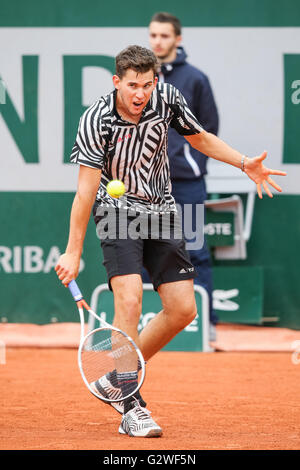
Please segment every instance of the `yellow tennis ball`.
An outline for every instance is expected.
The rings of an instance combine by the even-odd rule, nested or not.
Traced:
[[[125,192],[125,186],[123,182],[119,180],[115,179],[117,180],[113,180],[108,183],[106,188],[109,195],[114,198],[118,198],[122,196]]]

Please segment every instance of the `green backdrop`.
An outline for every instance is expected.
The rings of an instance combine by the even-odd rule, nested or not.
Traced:
[[[226,0],[213,0],[209,2],[202,0],[190,0],[187,4],[174,0],[167,0],[161,1],[153,0],[149,4],[134,0],[129,3],[118,0],[114,2],[113,7],[109,2],[102,0],[64,0],[54,0],[50,3],[45,3],[38,0],[28,0],[24,2],[13,0],[7,3],[1,9],[0,26],[67,26],[71,27],[96,26],[148,26],[149,17],[157,11],[168,11],[180,17],[183,23],[187,26],[269,26],[299,26],[300,22],[299,13],[299,2],[295,0]]]

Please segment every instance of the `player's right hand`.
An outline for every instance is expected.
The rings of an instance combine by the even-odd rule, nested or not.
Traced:
[[[80,260],[79,256],[68,253],[63,253],[60,257],[55,267],[56,272],[58,277],[65,286],[67,287],[70,282],[77,277],[79,270]]]

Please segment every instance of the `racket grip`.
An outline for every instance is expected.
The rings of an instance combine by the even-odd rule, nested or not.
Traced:
[[[68,287],[73,297],[76,302],[83,299],[83,296],[75,280],[73,280],[69,283]]]

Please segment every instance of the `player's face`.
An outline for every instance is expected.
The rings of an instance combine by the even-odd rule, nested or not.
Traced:
[[[162,62],[172,62],[176,57],[176,50],[181,41],[181,36],[176,36],[173,25],[170,23],[162,23],[154,21],[150,23],[149,30],[149,40],[152,50],[158,59]]]
[[[122,116],[122,112],[129,117],[139,117],[147,104],[156,85],[157,80],[152,69],[144,73],[138,73],[134,70],[128,69],[125,75],[121,79],[116,75],[113,76],[113,80],[115,87],[118,91],[117,96],[117,108]]]

